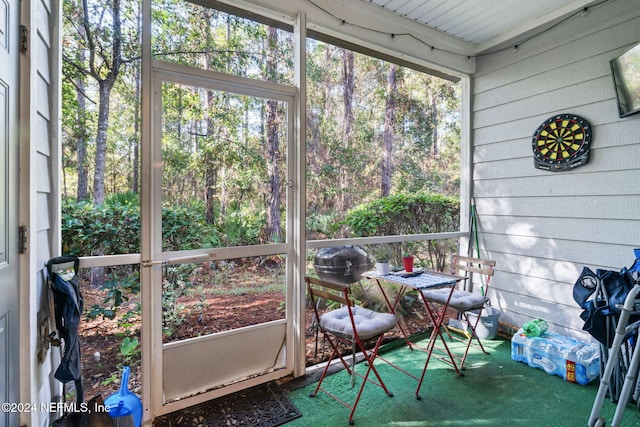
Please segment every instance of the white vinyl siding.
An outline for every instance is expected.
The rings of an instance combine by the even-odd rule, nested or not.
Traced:
[[[633,263],[633,248],[640,247],[640,115],[619,119],[608,61],[640,41],[640,9],[636,0],[621,0],[590,9],[585,16],[577,16],[513,49],[478,58],[473,87],[473,193],[478,213],[482,255],[497,260],[496,273],[492,287],[492,303],[503,310],[502,320],[516,326],[538,317],[547,320],[554,331],[589,339],[582,330],[581,310],[572,298],[573,285],[584,266],[616,270]],[[589,163],[575,170],[555,173],[534,169],[531,145],[533,133],[544,120],[559,113],[571,113],[581,116],[590,122],[594,130]]]

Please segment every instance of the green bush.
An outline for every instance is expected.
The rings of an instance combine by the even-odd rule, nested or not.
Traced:
[[[367,236],[405,234],[430,233],[459,230],[459,197],[436,195],[425,193],[412,193],[410,194],[397,194],[381,198],[369,203],[360,205],[349,212],[344,221],[352,235],[360,237]]]
[[[396,194],[381,198],[361,205],[348,212],[343,223],[352,237],[364,237],[390,235],[417,234],[457,231],[460,227],[460,219],[459,215],[460,203],[458,197],[437,195],[426,193],[413,193],[409,194]],[[399,265],[402,253],[408,252],[414,254],[422,263],[431,268],[442,270],[445,265],[447,253],[451,250],[452,241],[431,241],[429,242],[407,242],[400,244],[388,244],[382,251],[392,254],[392,262]],[[375,252],[377,248],[366,248],[371,252]]]
[[[63,253],[81,256],[87,256],[107,254],[115,254],[138,253],[140,249],[140,219],[139,202],[137,196],[131,193],[110,197],[101,206],[94,206],[89,202],[84,201],[78,202],[68,197],[62,201],[62,235]]]
[[[132,193],[111,195],[101,206],[95,206],[85,201],[79,202],[69,198],[62,200],[62,233],[63,253],[84,256],[140,253],[140,204],[138,196]],[[206,223],[198,206],[189,207],[163,207],[163,247],[164,251],[184,250],[220,246],[220,234],[215,227]],[[99,283],[93,283],[107,291],[103,304],[88,307],[87,315],[91,317],[103,316],[109,318],[114,318],[119,307],[132,296],[140,293],[139,267],[135,266],[118,266],[104,269],[98,277]]]
[[[140,205],[138,196],[132,193],[124,193],[109,197],[101,206],[94,206],[89,202],[78,202],[69,198],[62,200],[62,231],[63,253],[83,256],[136,253],[140,252]],[[220,233],[217,228],[205,222],[202,211],[196,206],[164,207],[162,212],[163,242],[163,250],[168,251],[193,249],[220,246]]]

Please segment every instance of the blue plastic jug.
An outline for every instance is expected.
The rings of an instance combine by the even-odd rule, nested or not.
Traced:
[[[124,366],[121,382],[121,386],[119,392],[113,394],[106,399],[105,403],[109,408],[109,415],[114,418],[129,414],[133,414],[134,426],[137,427],[141,427],[142,411],[142,402],[137,396],[128,390],[128,383],[130,371],[130,366]]]

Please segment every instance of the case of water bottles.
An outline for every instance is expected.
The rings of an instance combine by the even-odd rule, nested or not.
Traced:
[[[539,336],[533,337],[527,336],[521,327],[512,338],[512,360],[526,363],[532,367],[541,369],[549,374],[560,376],[567,381],[585,385],[599,376],[599,350],[597,345],[578,341],[572,338],[549,332],[543,333]]]

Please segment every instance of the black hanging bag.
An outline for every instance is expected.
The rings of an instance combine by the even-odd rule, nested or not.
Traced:
[[[55,378],[63,383],[74,381],[77,395],[76,402],[83,403],[83,395],[81,375],[80,350],[78,335],[78,330],[83,309],[83,301],[78,282],[79,260],[77,256],[70,255],[50,259],[47,263],[48,282],[53,294],[56,327],[58,331],[59,338],[64,341],[64,351],[61,362],[54,375]]]

